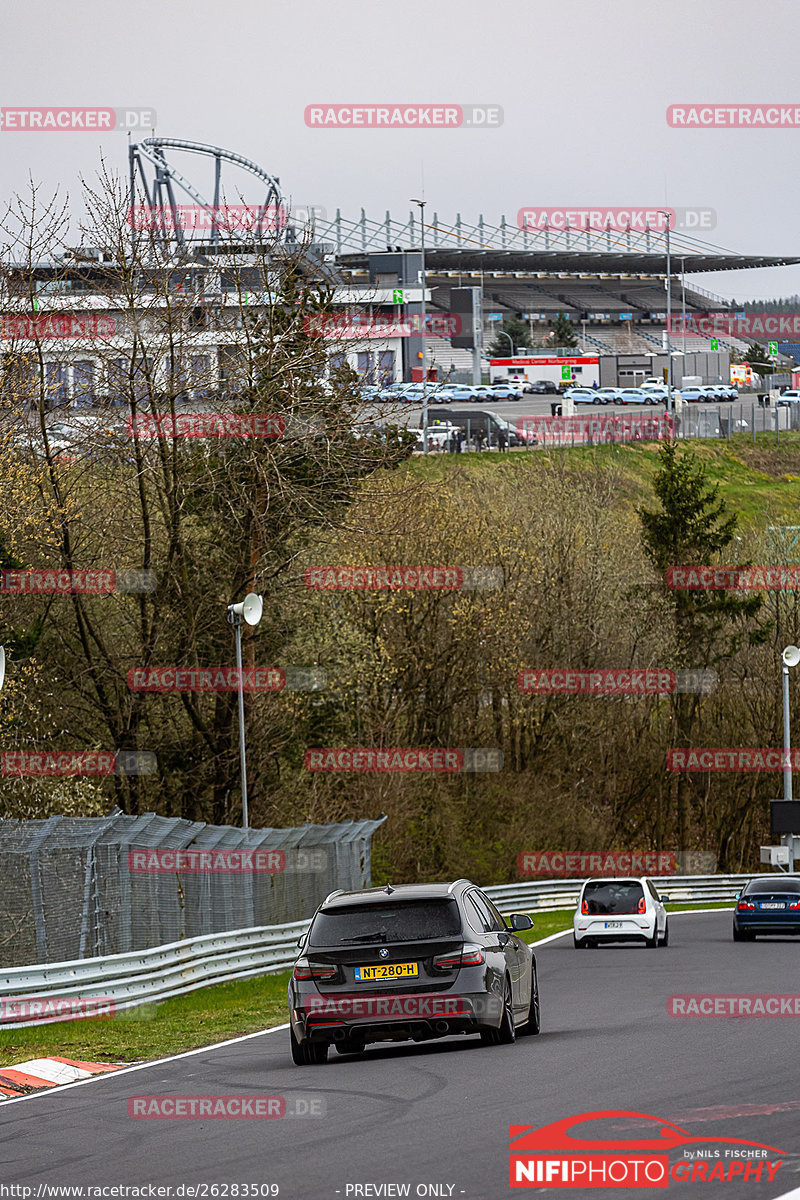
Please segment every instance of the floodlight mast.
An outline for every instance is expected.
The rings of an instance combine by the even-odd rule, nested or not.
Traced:
[[[783,767],[784,791],[784,801],[793,801],[793,787],[791,762],[789,694],[789,669],[797,666],[800,661],[800,649],[793,645],[788,645],[782,653],[783,715],[784,762]],[[788,869],[790,873],[794,871],[794,833],[782,835],[781,841],[788,846],[789,854]]]
[[[234,628],[236,653],[240,760],[242,803],[242,829],[249,829],[245,734],[245,725],[242,658],[241,645],[241,630],[243,622],[252,627],[258,624],[263,612],[263,599],[255,593],[248,593],[243,601],[227,606],[228,620]]]

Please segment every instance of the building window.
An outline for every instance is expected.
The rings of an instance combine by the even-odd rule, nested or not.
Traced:
[[[73,399],[75,404],[79,406],[91,405],[94,398],[94,363],[90,360],[79,360],[73,364]]]

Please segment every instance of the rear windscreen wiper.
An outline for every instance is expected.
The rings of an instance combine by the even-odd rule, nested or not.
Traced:
[[[341,939],[341,943],[367,942],[380,940],[385,942],[387,940],[385,931],[374,931],[376,932]]]

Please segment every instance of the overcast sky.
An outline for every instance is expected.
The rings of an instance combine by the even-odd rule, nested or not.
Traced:
[[[424,182],[426,200],[442,219],[514,219],[523,206],[690,206],[716,209],[717,226],[707,240],[739,253],[800,255],[795,171],[800,129],[671,129],[666,120],[667,105],[694,102],[800,103],[796,71],[786,68],[800,34],[800,6],[793,0],[756,4],[742,0],[560,0],[555,5],[536,0],[397,5],[384,0],[297,0],[285,5],[262,0],[139,0],[133,5],[114,0],[5,0],[3,15],[4,60],[0,107],[139,106],[157,110],[157,134],[216,144],[249,157],[277,176],[296,203],[314,203],[357,219],[361,205],[372,218],[405,215]],[[13,132],[0,132],[0,195],[6,199],[33,179],[75,193],[79,174],[95,172],[102,151],[110,165],[127,170],[127,136],[122,132]],[[378,103],[481,103],[502,105],[504,124],[493,129],[311,129],[303,121],[307,104]],[[800,293],[800,266],[776,270],[697,277],[706,288],[739,299]]]

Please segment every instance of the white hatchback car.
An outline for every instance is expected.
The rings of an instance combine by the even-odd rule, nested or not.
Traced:
[[[584,883],[573,922],[574,948],[595,947],[602,942],[614,942],[643,941],[648,948],[667,947],[669,939],[668,917],[664,905],[668,897],[660,897],[652,880],[646,876],[621,878],[591,879]]]

